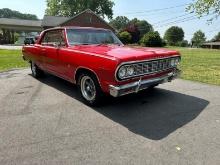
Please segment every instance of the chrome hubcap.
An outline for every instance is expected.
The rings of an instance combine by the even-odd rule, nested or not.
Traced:
[[[85,99],[90,101],[94,99],[96,95],[96,90],[95,85],[92,79],[88,76],[83,76],[85,77],[82,77],[80,85],[82,94]]]

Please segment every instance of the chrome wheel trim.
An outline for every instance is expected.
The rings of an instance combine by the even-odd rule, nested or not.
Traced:
[[[96,89],[93,79],[88,76],[83,76],[81,79],[80,85],[81,91],[81,92],[83,96],[86,100],[91,101],[95,99],[96,95]]]
[[[36,69],[37,69],[35,64],[34,63],[33,61],[31,64],[31,69],[34,76],[36,75]]]

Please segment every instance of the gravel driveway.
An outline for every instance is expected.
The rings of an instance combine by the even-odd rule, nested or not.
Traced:
[[[190,164],[195,165],[199,164],[217,165],[220,161],[220,87],[182,80],[176,80],[171,83],[163,84],[151,91],[145,91],[138,94],[131,95],[116,99],[112,98],[106,98],[102,106],[97,108],[92,108],[83,104],[73,85],[61,79],[48,75],[41,80],[37,80],[32,77],[29,69],[0,73],[0,165],[25,164],[29,165],[34,164],[68,165],[85,164],[110,164],[114,165],[121,164],[165,164],[169,165],[176,164],[183,165]]]

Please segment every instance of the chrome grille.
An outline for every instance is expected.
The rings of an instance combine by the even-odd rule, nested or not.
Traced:
[[[171,64],[171,59],[173,58],[165,58],[167,59],[162,59],[149,61],[143,62],[133,64],[129,64],[133,66],[134,66],[135,70],[134,76],[149,74],[153,74],[154,73],[159,72],[170,69],[171,67],[172,69]]]
[[[120,81],[121,80],[127,79],[140,76],[153,74],[168,70],[172,68],[177,68],[181,59],[181,58],[179,55],[171,57],[167,58],[165,58],[155,59],[147,61],[131,62],[123,63],[120,65],[118,67],[115,73],[116,79]],[[172,60],[172,64],[171,66],[171,62]]]

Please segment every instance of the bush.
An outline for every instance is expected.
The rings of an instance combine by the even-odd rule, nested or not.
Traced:
[[[177,46],[184,47],[188,47],[189,45],[188,41],[186,40],[184,40],[179,42],[178,41]]]
[[[133,23],[132,23],[128,25],[125,30],[126,31],[129,33],[130,33],[131,37],[131,43],[138,43],[138,42],[140,39],[140,32],[138,28],[138,26]]]
[[[130,33],[126,31],[122,31],[124,32],[120,32],[119,35],[119,39],[125,44],[131,43],[131,41],[132,37]]]
[[[162,47],[166,46],[167,44],[165,40],[163,38],[162,40]]]
[[[140,44],[144,46],[153,47],[160,47],[164,46],[164,43],[160,36],[158,32],[156,30],[155,32],[151,31],[151,32],[146,33],[142,38],[140,41]]]

